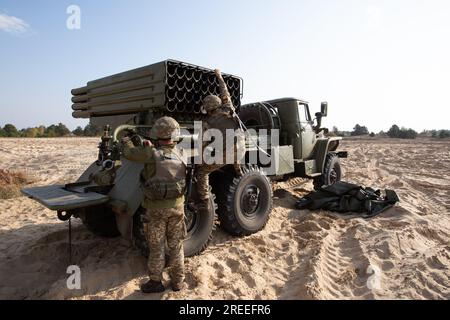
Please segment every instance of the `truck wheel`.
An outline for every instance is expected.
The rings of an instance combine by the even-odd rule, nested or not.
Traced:
[[[192,190],[193,196],[190,198],[192,199],[185,214],[185,219],[187,234],[184,244],[184,251],[185,257],[190,257],[199,254],[206,249],[213,236],[213,232],[216,228],[215,223],[217,217],[216,212],[217,207],[215,203],[215,198],[214,194],[210,193],[211,208],[214,208],[206,215],[200,214],[196,208],[196,188],[194,184]],[[139,208],[135,214],[133,220],[133,233],[134,243],[144,256],[148,257],[149,251],[148,245],[144,230],[144,224],[142,219],[145,214],[145,209]]]
[[[107,237],[111,238],[120,236],[120,233],[117,227],[115,214],[111,209],[106,206],[103,205],[99,206],[90,207],[85,209],[85,213],[82,219],[83,224],[94,234],[103,237]]]
[[[341,180],[342,173],[338,155],[332,153],[328,153],[325,162],[324,171],[322,175],[313,179],[313,181],[315,190],[319,190],[323,186],[331,185]]]
[[[219,201],[219,219],[222,227],[231,234],[239,236],[249,235],[257,232],[264,228],[268,220],[273,205],[272,188],[269,179],[256,167],[245,167],[243,170],[243,175],[239,177],[234,177],[229,183],[227,190]]]

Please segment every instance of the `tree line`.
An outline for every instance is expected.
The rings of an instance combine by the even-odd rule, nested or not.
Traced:
[[[450,138],[450,130],[425,130],[419,133],[414,130],[410,128],[400,127],[396,124],[392,125],[390,129],[387,132],[381,131],[377,134],[373,132],[369,132],[368,127],[358,124],[356,124],[353,129],[353,131],[340,131],[335,125],[331,132],[332,135],[348,137],[351,136],[362,136],[367,135],[371,137],[379,136],[384,137],[406,139],[414,139],[419,136],[423,137],[444,138]]]
[[[43,126],[34,127],[26,128],[19,130],[12,124],[7,124],[3,127],[0,127],[0,137],[26,137],[31,138],[54,137],[63,137],[72,136],[89,137],[100,136],[102,131],[99,127],[88,124],[83,128],[79,125],[74,131],[70,131],[64,124],[60,123],[56,125],[51,125],[47,127]]]
[[[32,127],[19,130],[12,124],[7,124],[3,127],[0,127],[0,137],[27,137],[31,138],[50,137],[64,137],[68,136],[91,137],[100,136],[102,133],[102,128],[88,124],[84,128],[79,126],[71,132],[64,124],[60,123],[56,125]],[[377,136],[406,139],[414,139],[419,136],[425,137],[442,138],[450,138],[450,130],[424,130],[422,133],[418,134],[415,130],[401,127],[395,124],[386,132],[380,131],[377,135],[373,132],[369,132],[368,128],[364,125],[356,124],[353,129],[353,131],[340,131],[335,125],[330,133],[331,135],[348,137],[351,136],[362,136],[367,135],[373,137]]]

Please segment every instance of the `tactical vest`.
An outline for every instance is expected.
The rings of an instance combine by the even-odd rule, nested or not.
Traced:
[[[234,118],[225,110],[218,110],[216,113],[208,117],[206,120],[207,123],[210,128],[214,128],[220,130],[224,136],[225,138],[226,130],[227,129],[238,129],[239,127]]]
[[[142,188],[145,197],[150,200],[162,200],[179,198],[184,195],[186,186],[186,165],[181,156],[174,150],[171,152],[165,152],[159,148],[155,152],[155,175],[145,181],[144,180],[141,175]]]

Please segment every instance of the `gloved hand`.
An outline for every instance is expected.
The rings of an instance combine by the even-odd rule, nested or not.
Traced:
[[[132,136],[137,134],[137,133],[136,129],[130,128],[128,128],[124,130],[125,135],[128,136]]]
[[[125,136],[121,138],[120,143],[122,144],[126,144],[131,141],[131,137],[127,136]]]

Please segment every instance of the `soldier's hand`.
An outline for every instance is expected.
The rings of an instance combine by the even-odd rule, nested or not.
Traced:
[[[226,95],[220,95],[220,98],[223,104],[226,104],[230,102],[230,98],[229,96],[225,94]]]
[[[130,140],[131,142],[131,138],[129,136],[125,136],[120,139],[121,144],[127,144]]]
[[[128,128],[124,130],[125,135],[128,136],[133,136],[137,134],[137,133],[135,129]]]
[[[222,77],[221,71],[219,69],[215,69],[214,72],[217,77]]]

